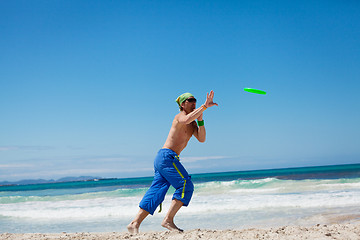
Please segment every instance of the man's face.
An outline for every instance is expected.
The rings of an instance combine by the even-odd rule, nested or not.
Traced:
[[[186,113],[192,112],[192,111],[196,109],[196,99],[193,97],[191,97],[187,99],[182,103],[182,106]]]

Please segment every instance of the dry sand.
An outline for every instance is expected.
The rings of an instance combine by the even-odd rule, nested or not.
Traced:
[[[0,234],[0,239],[18,240],[22,239],[39,240],[63,239],[84,240],[106,240],[124,239],[135,240],[156,240],[165,239],[176,240],[209,239],[244,239],[248,240],[257,239],[291,239],[296,240],[303,239],[318,240],[322,239],[355,240],[360,240],[360,222],[356,222],[354,223],[349,223],[325,225],[318,224],[310,227],[298,226],[289,226],[273,228],[233,230],[200,230],[202,229],[189,230],[182,233],[165,231],[161,232],[146,232],[137,234],[123,233],[119,233],[115,232],[111,233],[64,233],[52,234],[36,233],[16,234],[6,233]]]

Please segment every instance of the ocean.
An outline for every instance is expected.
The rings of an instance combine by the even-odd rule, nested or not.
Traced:
[[[360,221],[360,164],[342,165],[262,170],[215,173],[193,174],[192,179],[195,186],[194,194],[189,206],[181,208],[175,219],[175,223],[180,227],[186,230],[199,228],[204,229],[238,229],[256,227],[273,227],[285,225],[307,225],[322,224],[352,219]],[[124,232],[128,223],[132,220],[138,211],[138,204],[151,183],[152,177],[142,178],[110,179],[96,179],[91,181],[5,186],[0,186],[0,233],[31,233],[35,232],[48,233],[75,232]],[[163,211],[146,218],[139,231],[155,231],[164,230],[160,224],[170,204],[174,189],[170,188],[163,204]]]

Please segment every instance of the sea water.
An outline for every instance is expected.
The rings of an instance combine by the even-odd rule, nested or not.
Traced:
[[[336,222],[350,218],[359,220],[360,212],[360,164],[250,171],[198,174],[191,175],[195,189],[190,205],[181,209],[175,219],[177,225],[182,228],[189,229],[199,228],[206,229],[220,229],[258,227],[268,227],[286,225],[307,225]],[[134,217],[139,209],[138,204],[151,183],[152,177],[147,178],[103,179],[91,181],[7,186],[0,186],[0,232],[10,232],[14,233],[37,232],[49,233],[56,232],[121,232],[126,231],[126,226]],[[142,231],[154,231],[163,230],[160,224],[170,204],[174,189],[170,188],[163,204],[163,211],[145,219],[140,229]]]

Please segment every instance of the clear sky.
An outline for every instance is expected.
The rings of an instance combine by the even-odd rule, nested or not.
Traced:
[[[134,0],[108,1],[77,0],[53,1],[2,0],[0,4],[0,180],[14,180],[39,178],[56,179],[66,176],[133,177],[153,175],[153,158],[165,142],[173,117],[179,112],[175,100],[182,92],[192,92],[197,98],[199,107],[205,100],[207,91],[215,90],[215,101],[220,105],[206,110],[204,114],[207,137],[206,143],[198,143],[194,137],[180,156],[189,173],[195,173],[356,163],[360,163],[360,1],[305,1],[301,0],[287,1],[248,0],[240,1],[138,1]],[[258,95],[245,92],[246,86],[267,91],[268,95]]]

